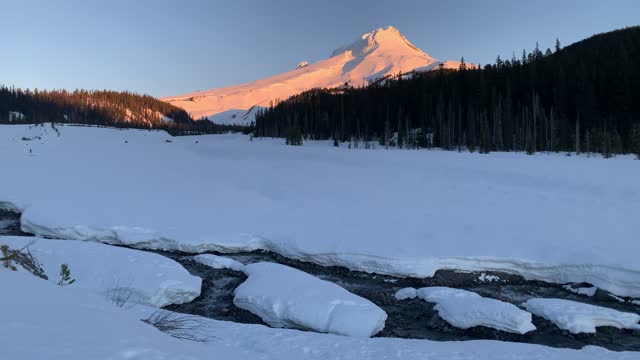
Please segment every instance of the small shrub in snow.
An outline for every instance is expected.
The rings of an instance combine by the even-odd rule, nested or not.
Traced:
[[[4,267],[16,271],[17,269],[16,264],[21,266],[24,269],[36,276],[46,280],[48,279],[42,267],[29,250],[30,243],[21,249],[17,250],[10,249],[7,245],[0,246],[0,253],[1,251],[0,261]]]
[[[0,260],[3,264],[4,267],[14,271],[17,271],[17,269],[13,263],[13,261],[15,257],[15,252],[9,250],[9,247],[6,245],[2,245],[1,247],[0,245],[0,250],[2,254],[2,256]]]
[[[213,338],[207,334],[207,325],[206,321],[196,316],[184,315],[162,309],[159,309],[150,315],[148,319],[143,319],[142,321],[155,327],[159,330],[166,333],[175,338],[201,342],[208,342]]]
[[[133,295],[133,291],[130,286],[131,284],[125,287],[120,285],[118,280],[115,287],[108,292],[108,297],[112,304],[123,309],[127,304]]]
[[[61,264],[60,275],[60,279],[58,283],[58,285],[63,286],[70,285],[74,283],[75,279],[71,278],[71,275],[69,267],[67,264]]]

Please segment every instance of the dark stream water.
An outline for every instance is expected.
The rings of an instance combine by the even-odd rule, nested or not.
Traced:
[[[440,318],[431,304],[419,299],[397,301],[394,296],[397,290],[406,287],[446,286],[473,291],[485,297],[497,299],[518,305],[528,299],[536,297],[553,297],[583,302],[629,312],[639,312],[640,306],[617,301],[604,291],[600,290],[592,297],[574,294],[558,284],[526,280],[521,277],[504,273],[488,272],[481,273],[440,270],[431,278],[402,278],[351,271],[343,267],[327,267],[291,259],[269,252],[258,251],[249,253],[215,254],[232,258],[244,264],[263,261],[275,262],[298,269],[339,285],[353,293],[368,299],[382,308],[388,315],[384,330],[375,336],[425,339],[447,341],[456,340],[489,339],[540,344],[554,347],[581,348],[587,345],[595,345],[618,351],[640,351],[640,330],[622,330],[611,327],[599,327],[596,334],[572,334],[559,328],[547,320],[534,316],[533,322],[538,330],[522,335],[509,333],[484,327],[476,327],[464,330],[452,326]],[[243,273],[225,269],[218,270],[195,262],[190,254],[170,252],[158,252],[179,262],[191,273],[203,279],[202,294],[191,303],[177,306],[170,306],[171,310],[223,320],[248,323],[263,323],[260,318],[233,305],[233,290],[247,278]],[[490,282],[480,280],[482,273],[499,277],[499,280]],[[575,284],[583,287],[589,284]]]
[[[622,330],[611,327],[599,327],[596,334],[572,334],[559,328],[547,320],[534,316],[532,321],[538,330],[522,335],[514,334],[483,327],[476,327],[464,330],[453,327],[439,317],[433,305],[420,299],[397,301],[394,296],[397,290],[407,287],[445,286],[469,290],[486,297],[508,302],[518,305],[530,298],[539,297],[551,297],[572,300],[611,308],[622,311],[639,313],[640,306],[618,301],[601,289],[592,297],[574,294],[558,284],[526,280],[521,277],[504,273],[488,272],[481,273],[440,270],[432,278],[402,278],[351,271],[343,267],[328,267],[290,259],[271,252],[257,251],[244,253],[220,254],[246,264],[261,261],[275,262],[298,269],[341,286],[351,292],[367,299],[381,307],[388,315],[384,330],[375,336],[438,340],[443,341],[458,340],[489,339],[540,344],[554,347],[581,348],[587,345],[597,345],[616,351],[640,351],[640,330]],[[235,307],[233,303],[234,289],[247,278],[243,273],[225,269],[213,269],[192,260],[192,255],[184,253],[155,251],[180,263],[192,274],[203,278],[202,294],[191,303],[167,307],[175,311],[217,319],[245,323],[263,323],[259,317],[245,310]],[[0,210],[0,235],[29,236],[20,230],[19,214]],[[500,280],[482,281],[481,274],[497,276]],[[574,284],[578,286],[589,286],[589,284]]]

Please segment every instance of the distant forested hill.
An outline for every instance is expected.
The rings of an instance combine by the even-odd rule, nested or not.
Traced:
[[[212,133],[229,130],[243,130],[238,127],[216,125],[208,121],[194,121],[186,111],[150,96],[126,92],[77,90],[71,92],[63,90],[45,91],[16,89],[2,86],[0,90],[0,123],[5,124],[38,123],[50,122],[83,124],[119,127],[164,129],[175,135],[191,134]]]
[[[432,147],[488,151],[563,151],[598,152],[607,156],[620,153],[640,153],[640,26],[597,35],[563,48],[557,43],[556,49],[544,51],[538,48],[506,60],[498,57],[495,63],[479,69],[472,69],[463,64],[458,72],[442,69],[423,73],[403,74],[362,88],[316,89],[295,96],[268,109],[256,117],[256,135],[281,137],[301,133],[305,138],[349,141],[355,145],[363,141],[376,141],[405,148]]]

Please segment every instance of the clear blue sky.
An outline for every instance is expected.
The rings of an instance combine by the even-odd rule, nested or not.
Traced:
[[[199,0],[113,0],[109,1],[85,0],[15,0],[0,0],[0,35],[0,83],[25,88],[75,88],[129,90],[158,96],[175,95],[199,89],[213,88],[257,79],[292,69],[300,60],[315,61],[328,57],[332,50],[375,28],[391,25],[397,28],[414,44],[435,58],[457,60],[463,55],[467,61],[484,64],[495,61],[496,56],[510,57],[513,51],[520,53],[525,46],[529,51],[539,40],[541,48],[552,47],[557,36],[565,45],[597,33],[640,23],[640,0],[542,0],[538,1],[496,0],[411,1],[255,0],[211,1]]]

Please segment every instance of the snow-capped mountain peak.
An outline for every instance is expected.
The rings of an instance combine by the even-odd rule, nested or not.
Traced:
[[[362,55],[381,47],[395,48],[402,47],[406,47],[424,55],[428,56],[405,38],[397,29],[392,26],[389,26],[384,28],[379,28],[363,35],[357,40],[350,44],[336,49],[332,52],[331,57],[339,55],[349,51],[354,56]]]
[[[195,118],[206,117],[217,123],[236,124],[247,124],[254,120],[257,109],[307,90],[314,88],[328,88],[337,87],[347,83],[353,86],[360,86],[384,77],[414,70],[424,71],[432,69],[441,64],[447,68],[457,68],[460,63],[453,61],[441,62],[426,54],[411,43],[395,27],[389,26],[366,33],[349,44],[336,49],[329,58],[312,63],[301,62],[296,69],[264,79],[238,85],[164,98],[163,100],[186,110]]]

